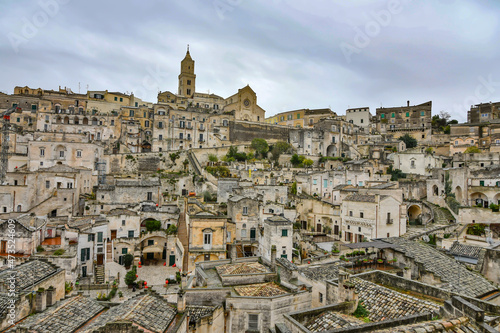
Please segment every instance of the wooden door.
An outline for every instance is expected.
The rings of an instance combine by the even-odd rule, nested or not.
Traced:
[[[111,240],[115,239],[117,235],[117,230],[111,230]]]
[[[104,259],[104,254],[97,254],[97,265],[103,265]]]

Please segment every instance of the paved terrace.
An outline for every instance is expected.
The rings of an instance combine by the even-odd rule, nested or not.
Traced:
[[[462,294],[471,297],[479,297],[497,290],[489,281],[480,275],[467,270],[465,267],[446,255],[425,244],[400,238],[388,238],[383,241],[398,245],[407,257],[413,258],[416,262],[422,264],[426,270],[441,278],[445,284],[438,287]]]

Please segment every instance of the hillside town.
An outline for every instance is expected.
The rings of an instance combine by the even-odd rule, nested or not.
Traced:
[[[400,106],[372,108],[363,106],[341,110],[303,108],[274,114],[258,105],[257,92],[250,86],[235,87],[233,96],[196,92],[195,60],[188,49],[180,64],[177,89],[160,91],[155,102],[127,93],[104,90],[76,93],[64,86],[55,90],[17,85],[12,94],[0,93],[0,111],[2,115],[0,177],[0,331],[20,333],[37,332],[183,332],[216,333],[263,332],[287,333],[336,332],[500,332],[500,102],[485,102],[463,110],[468,122],[461,123],[446,112],[433,109],[432,101],[401,100]]]

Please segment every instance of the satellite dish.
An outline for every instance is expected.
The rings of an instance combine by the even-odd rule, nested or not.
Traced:
[[[430,239],[428,235],[424,235],[422,238],[426,243],[430,242]]]

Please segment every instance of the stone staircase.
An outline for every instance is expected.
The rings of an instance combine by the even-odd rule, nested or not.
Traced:
[[[455,223],[455,218],[447,208],[440,207],[429,202],[425,203],[432,209],[434,217],[434,223],[440,225],[445,225],[450,224],[450,221],[454,221],[452,222]]]
[[[97,284],[104,284],[105,280],[105,270],[103,265],[96,265],[95,268],[95,273],[94,278],[95,276],[95,281],[93,281]]]

